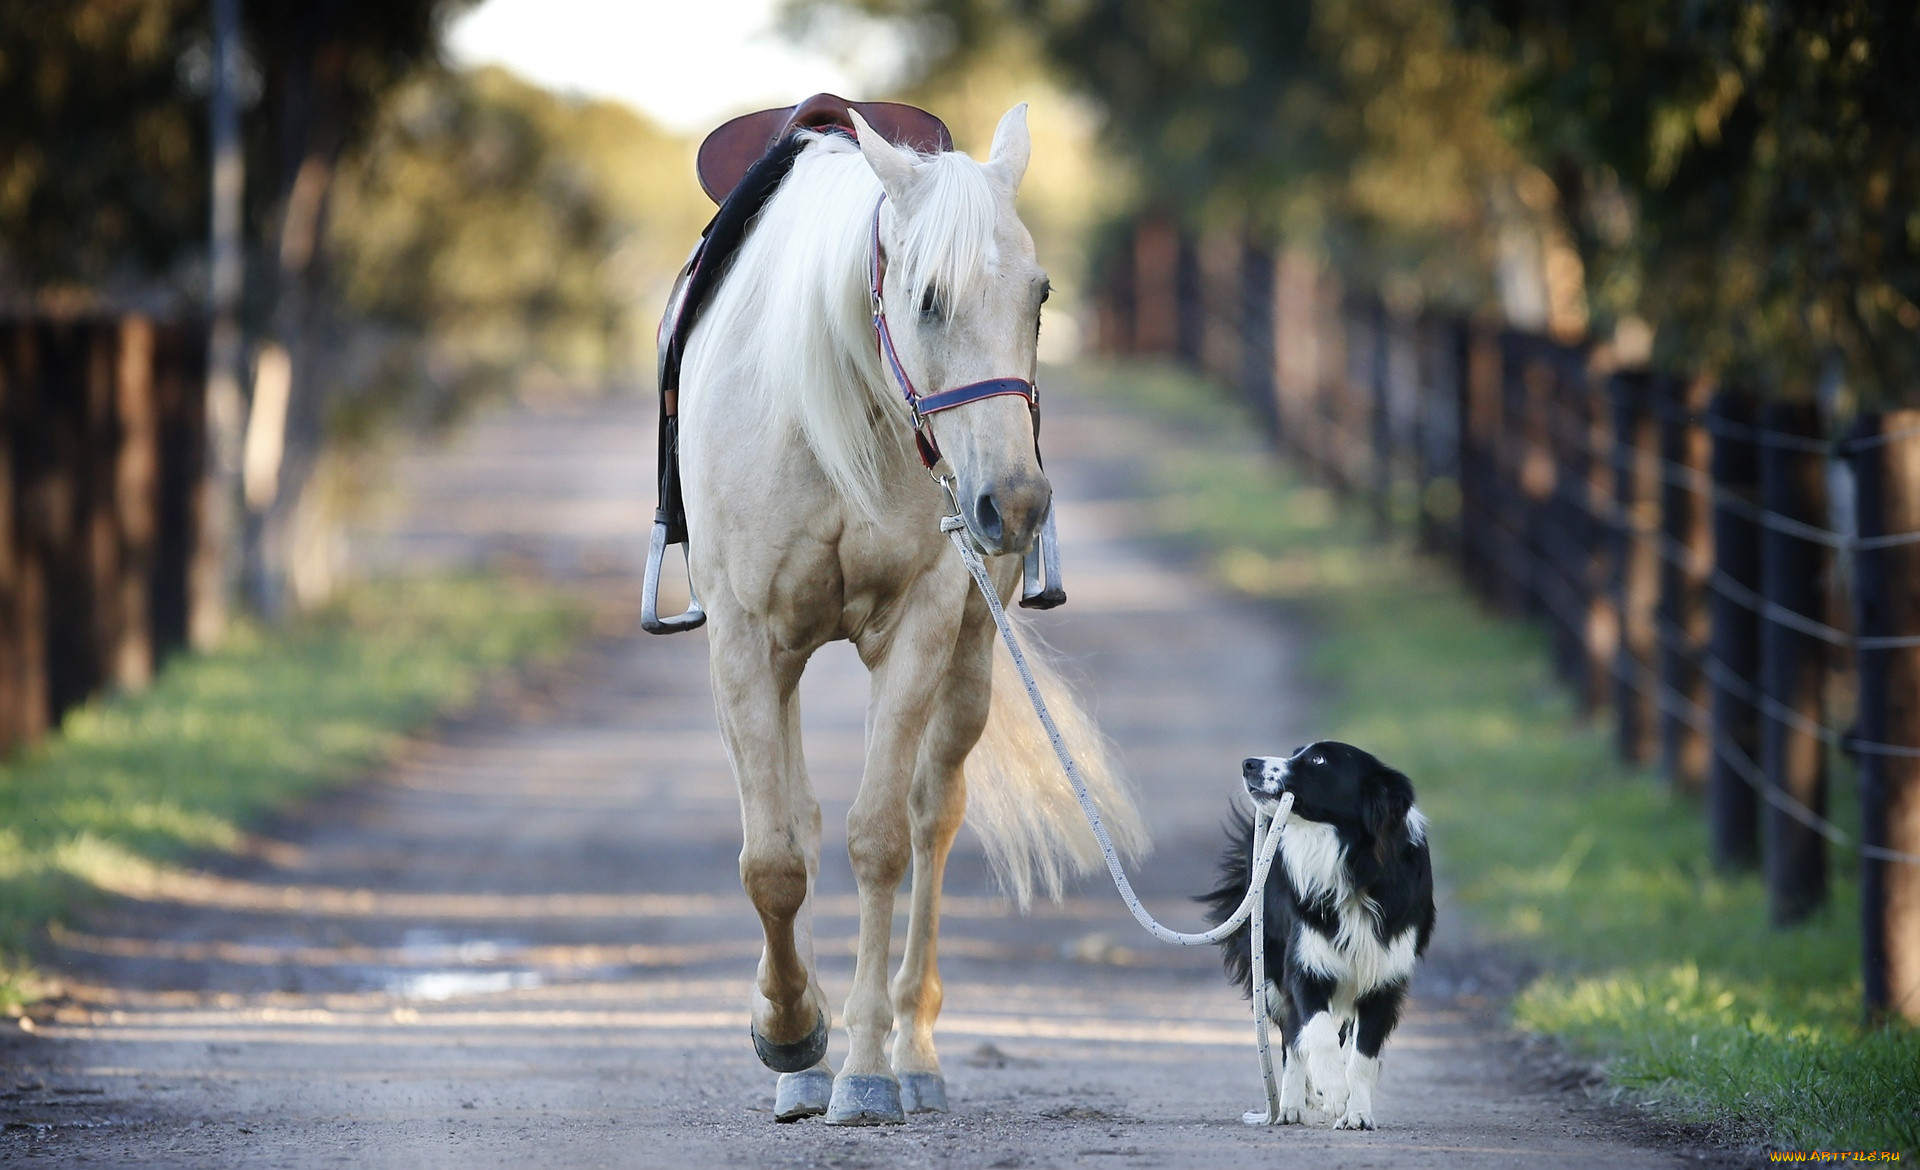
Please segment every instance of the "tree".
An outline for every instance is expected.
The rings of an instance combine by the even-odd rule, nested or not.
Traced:
[[[1760,0],[1642,0],[1597,6],[1524,0],[1461,0],[1481,42],[1511,62],[1517,80],[1507,99],[1517,140],[1555,176],[1588,267],[1595,304],[1606,314],[1639,313],[1657,323],[1663,356],[1724,371],[1773,391],[1804,389],[1826,370],[1841,369],[1863,399],[1920,401],[1920,95],[1920,8],[1910,2],[1820,0],[1778,5]]]

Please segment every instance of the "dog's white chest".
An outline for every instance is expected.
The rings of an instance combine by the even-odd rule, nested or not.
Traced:
[[[1374,908],[1367,899],[1355,894],[1347,881],[1342,847],[1335,829],[1326,824],[1293,820],[1284,828],[1281,856],[1294,889],[1307,900],[1331,895],[1335,908],[1336,932],[1331,938],[1302,921],[1290,946],[1300,968],[1336,982],[1335,999],[1350,1012],[1352,1003],[1376,988],[1409,978],[1416,963],[1417,930],[1411,927],[1383,941],[1377,933]]]

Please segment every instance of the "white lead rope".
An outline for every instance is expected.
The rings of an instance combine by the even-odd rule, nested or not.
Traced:
[[[1118,892],[1139,924],[1161,942],[1186,946],[1214,944],[1229,936],[1251,917],[1252,998],[1256,1037],[1268,1103],[1266,1118],[1251,1113],[1244,1118],[1252,1123],[1276,1124],[1279,1116],[1279,1100],[1269,1041],[1264,953],[1264,890],[1294,796],[1284,792],[1277,810],[1271,814],[1256,808],[1251,880],[1245,897],[1232,916],[1209,931],[1186,933],[1170,930],[1152,917],[1134,891],[1098,810],[1049,711],[991,579],[966,530],[963,518],[953,515],[942,519],[941,530],[948,534],[985,599],[1003,640],[1023,681],[1030,700],[1099,845]]]

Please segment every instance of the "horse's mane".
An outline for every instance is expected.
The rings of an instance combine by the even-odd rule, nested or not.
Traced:
[[[731,409],[758,413],[770,423],[789,422],[802,432],[823,474],[856,510],[870,517],[879,515],[884,474],[897,458],[913,458],[904,406],[879,363],[870,317],[867,281],[873,214],[881,186],[854,142],[839,134],[812,135],[779,189],[762,210],[690,341],[683,383],[727,394]],[[927,169],[914,186],[914,207],[905,235],[888,254],[888,264],[911,291],[912,304],[890,308],[896,330],[909,321],[929,285],[954,303],[984,296],[997,258],[998,195],[980,164],[958,152],[921,156]]]

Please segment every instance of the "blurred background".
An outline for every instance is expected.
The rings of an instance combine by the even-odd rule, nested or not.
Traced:
[[[309,0],[63,0],[0,6],[0,750],[36,743],[93,694],[142,692],[165,656],[323,610],[354,574],[347,531],[380,501],[395,453],[492,405],[652,395],[654,328],[673,277],[712,211],[692,173],[700,137],[730,116],[828,91],[929,107],[978,155],[1007,107],[1029,101],[1035,154],[1019,203],[1053,279],[1041,357],[1103,389],[1147,369],[1183,371],[1138,393],[1174,421],[1235,401],[1234,429],[1285,455],[1305,494],[1255,498],[1218,482],[1188,500],[1230,586],[1260,597],[1338,586],[1275,515],[1340,517],[1456,566],[1485,613],[1531,621],[1542,642],[1499,662],[1549,661],[1584,728],[1688,811],[1689,832],[1615,868],[1666,889],[1676,907],[1662,962],[1697,951],[1697,916],[1731,898],[1750,967],[1781,944],[1847,954],[1803,980],[1826,998],[1808,1025],[1850,1052],[1857,1016],[1920,1018],[1920,136],[1920,7],[1866,0],[1286,0]],[[1694,988],[1568,991],[1553,1031],[1598,1002],[1699,1045],[1694,1007],[1726,1024],[1730,1097],[1770,1016]],[[1513,898],[1519,935],[1549,933],[1611,794],[1535,842],[1487,841],[1478,865],[1539,844],[1539,883]],[[1912,1033],[1880,1050],[1872,1094],[1913,1093]],[[1458,717],[1409,751],[1471,742],[1477,725]]]

